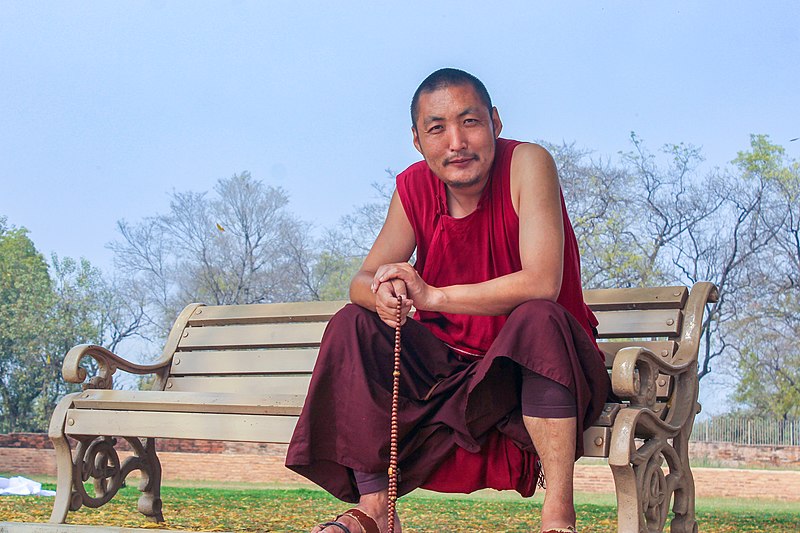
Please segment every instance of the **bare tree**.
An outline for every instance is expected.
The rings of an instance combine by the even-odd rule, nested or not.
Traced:
[[[731,310],[730,317],[725,323],[731,346],[735,354],[732,371],[738,382],[736,398],[757,413],[781,417],[798,416],[797,401],[800,396],[800,264],[800,237],[798,230],[800,209],[800,163],[787,157],[783,148],[770,142],[766,135],[752,135],[750,150],[740,152],[734,163],[743,186],[757,192],[759,201],[754,219],[747,228],[746,250],[756,249],[755,258],[746,265],[745,274],[737,280],[740,304]]]
[[[630,231],[635,213],[628,208],[628,193],[633,178],[627,170],[601,158],[593,159],[591,151],[577,148],[574,143],[557,145],[541,142],[554,156],[567,208],[581,252],[583,286],[590,288],[637,286],[641,284],[641,265],[644,259],[636,249],[634,238],[635,234]]]
[[[347,299],[350,281],[360,267],[376,238],[384,222],[395,186],[396,173],[387,168],[385,180],[373,182],[374,199],[355,208],[354,212],[343,217],[335,227],[327,231],[321,243],[321,250],[311,272],[316,285],[316,296],[320,299],[328,300],[337,299]]]
[[[640,138],[631,134],[633,151],[622,153],[619,166],[589,159],[589,153],[567,145],[550,148],[558,162],[560,178],[582,252],[584,283],[587,287],[616,287],[670,284],[689,284],[703,280],[713,281],[719,288],[719,300],[709,308],[704,325],[704,341],[699,372],[701,378],[710,373],[712,361],[726,354],[732,355],[731,325],[751,296],[745,293],[749,285],[747,279],[753,275],[753,265],[758,263],[774,239],[780,223],[764,218],[768,214],[774,217],[775,209],[766,203],[769,181],[759,179],[746,179],[740,171],[715,169],[703,175],[697,171],[703,161],[700,149],[690,145],[676,144],[663,146],[661,159],[649,152]]]
[[[156,337],[163,336],[177,313],[184,305],[192,301],[201,301],[210,304],[242,304],[302,300],[314,297],[312,286],[303,272],[315,260],[313,243],[309,235],[309,226],[288,212],[288,196],[282,189],[266,185],[244,172],[218,181],[212,194],[192,192],[173,192],[168,213],[146,218],[136,224],[120,220],[118,226],[122,239],[109,245],[115,253],[115,264],[118,270],[134,282],[146,310],[147,318],[157,329]]]

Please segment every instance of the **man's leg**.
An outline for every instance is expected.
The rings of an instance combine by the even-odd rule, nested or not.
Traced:
[[[528,370],[523,370],[523,377],[521,399],[524,424],[533,442],[541,462],[546,483],[545,499],[542,514],[542,531],[556,528],[564,528],[575,525],[575,515],[573,497],[573,481],[577,426],[575,398],[566,387]]]
[[[573,482],[576,436],[576,418],[543,418],[523,416],[524,424],[530,435],[542,464],[546,485],[546,491],[542,514],[542,531],[554,528],[563,528],[574,525],[576,521],[573,498]]]

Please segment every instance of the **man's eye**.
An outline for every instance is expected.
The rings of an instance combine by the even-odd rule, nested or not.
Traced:
[[[429,128],[428,133],[436,133],[442,130],[444,128],[440,125],[436,125]]]
[[[473,118],[467,118],[469,119],[465,119],[464,123],[469,125],[478,123],[478,120]]]

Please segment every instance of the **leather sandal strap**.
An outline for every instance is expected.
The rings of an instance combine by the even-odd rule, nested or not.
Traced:
[[[361,528],[363,533],[380,533],[380,531],[375,520],[364,512],[356,508],[352,508],[337,516],[337,520],[343,516],[347,516],[357,521]]]
[[[323,530],[325,529],[329,526],[335,526],[341,529],[343,533],[352,533],[350,529],[348,527],[341,523],[337,521],[331,521],[320,524],[320,526]]]

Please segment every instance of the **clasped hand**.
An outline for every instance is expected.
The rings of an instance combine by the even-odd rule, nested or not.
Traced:
[[[376,310],[380,318],[391,327],[396,327],[397,296],[403,296],[400,318],[401,325],[405,323],[413,305],[418,309],[425,310],[431,308],[431,304],[436,293],[436,289],[424,282],[415,269],[408,263],[394,263],[382,265],[378,268],[373,278],[371,289],[376,296]]]

